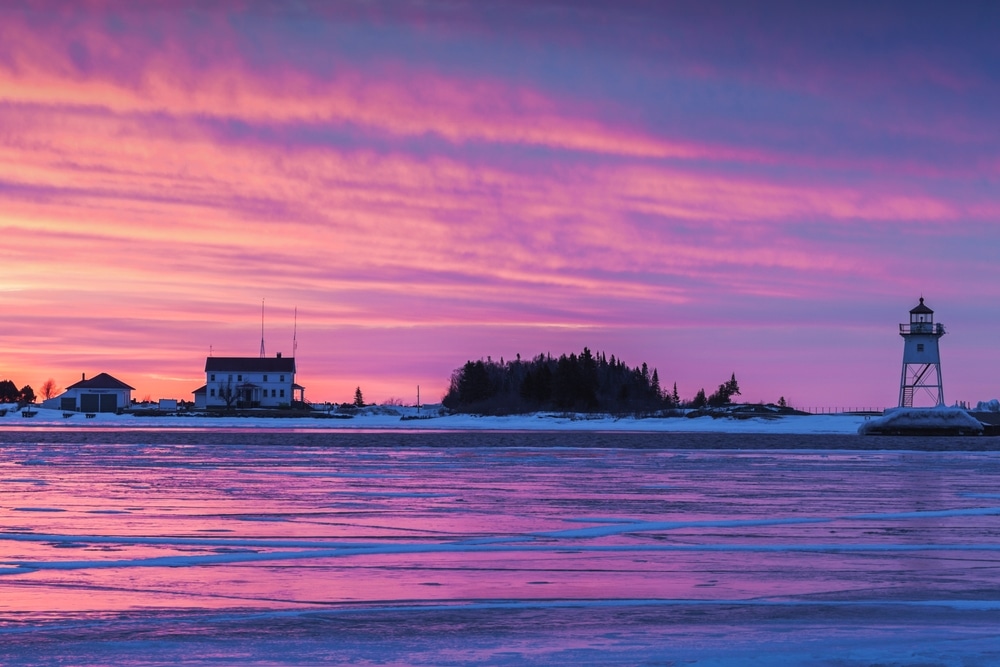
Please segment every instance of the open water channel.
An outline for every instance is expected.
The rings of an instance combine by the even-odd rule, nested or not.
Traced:
[[[835,436],[687,435],[683,434],[334,432],[23,430],[0,430],[0,664],[400,664],[987,665],[1000,663],[1000,455],[995,438],[906,440]]]

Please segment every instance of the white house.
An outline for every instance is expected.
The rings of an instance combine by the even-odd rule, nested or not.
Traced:
[[[296,403],[304,402],[304,387],[295,383],[295,358],[283,358],[279,352],[276,357],[208,357],[205,364],[206,384],[194,391],[195,408],[235,408],[239,409],[288,407]]]
[[[105,412],[116,412],[120,409],[127,408],[131,405],[131,392],[134,388],[106,373],[101,373],[88,380],[83,373],[81,381],[67,387],[63,393],[56,397],[44,401],[41,407],[90,413]]]

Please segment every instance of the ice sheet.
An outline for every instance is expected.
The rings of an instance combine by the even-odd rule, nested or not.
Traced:
[[[645,436],[648,446],[589,448],[582,433],[579,447],[553,447],[545,434],[522,434],[515,448],[502,435],[470,434],[477,446],[452,446],[466,436],[452,434],[441,447],[391,446],[347,446],[341,437],[319,446],[314,437],[290,433],[264,445],[234,433],[200,435],[201,444],[121,443],[108,431],[105,441],[0,443],[0,664],[235,664],[296,664],[378,662],[397,664],[689,663],[703,665],[758,664],[988,664],[1000,648],[1000,510],[993,489],[1000,487],[1000,455],[991,452],[811,451],[806,436],[799,451],[738,450],[739,434],[722,449],[662,448],[657,434]]]

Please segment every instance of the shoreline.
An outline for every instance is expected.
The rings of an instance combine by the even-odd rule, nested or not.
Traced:
[[[518,449],[536,451],[548,449],[607,449],[691,452],[731,452],[734,456],[772,452],[855,454],[942,452],[971,453],[1000,451],[1000,438],[959,436],[859,436],[855,434],[818,433],[753,433],[579,430],[547,430],[377,429],[213,428],[199,429],[167,428],[124,428],[104,425],[90,428],[46,428],[0,429],[0,448],[18,448],[55,445],[80,446],[83,458],[95,447],[123,447],[170,446],[218,448],[220,452],[236,453],[257,447],[287,447],[290,452],[316,448],[338,452],[353,450]]]
[[[710,433],[811,435],[820,434],[855,435],[867,417],[853,414],[819,415],[776,415],[745,417],[681,416],[659,417],[620,417],[604,415],[546,412],[504,416],[481,416],[465,414],[436,415],[410,407],[375,407],[360,410],[356,415],[329,417],[322,413],[310,416],[267,417],[192,414],[159,416],[104,413],[91,414],[74,413],[67,417],[59,410],[35,409],[33,418],[25,418],[19,413],[11,411],[0,419],[0,433],[43,430],[56,431],[83,431],[99,429],[205,431],[228,430],[270,430],[314,432],[361,431],[369,430],[411,432],[491,431],[560,432]]]
[[[378,440],[420,446],[442,446],[440,441],[457,442],[462,439],[487,446],[506,446],[501,441],[532,441],[542,446],[655,448],[660,449],[770,449],[827,450],[1000,451],[1000,439],[990,435],[968,436],[930,435],[859,435],[859,428],[876,417],[859,414],[794,414],[755,416],[723,416],[615,417],[604,415],[547,412],[508,416],[442,415],[410,407],[371,406],[353,415],[333,418],[323,415],[281,417],[191,414],[162,416],[104,413],[90,415],[39,409],[28,419],[13,411],[0,418],[0,443],[8,444],[44,441],[62,443],[166,443],[189,444],[228,441],[322,445],[363,443],[367,446],[383,446]]]

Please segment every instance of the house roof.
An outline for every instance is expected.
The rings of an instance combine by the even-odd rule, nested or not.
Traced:
[[[205,372],[268,373],[295,373],[295,362],[294,357],[208,357],[206,361]]]
[[[195,390],[194,389],[192,393],[197,395],[198,394],[206,394],[207,392],[207,385],[203,385]]]
[[[126,384],[106,373],[101,373],[88,380],[84,379],[66,388],[68,389],[121,389],[134,390],[134,388]]]

